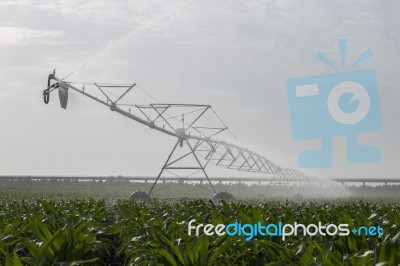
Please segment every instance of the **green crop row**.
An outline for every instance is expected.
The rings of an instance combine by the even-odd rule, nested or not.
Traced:
[[[82,200],[73,199],[54,201],[44,200],[22,201],[3,200],[0,204],[0,265],[177,265],[377,265],[400,265],[400,205],[395,202],[377,203],[346,201],[314,202],[271,201],[267,202],[221,202],[217,203],[201,200],[174,202],[170,203],[154,201],[150,203],[139,203],[127,201],[119,201],[112,203],[100,200]],[[381,225],[384,229],[384,236],[356,236],[352,234],[348,236],[290,236],[284,242],[280,237],[268,236],[257,236],[247,242],[244,236],[188,236],[188,222],[193,219],[198,223],[225,224],[236,222],[254,224],[260,222],[276,223],[280,220],[284,223],[347,223],[353,226],[363,226]]]

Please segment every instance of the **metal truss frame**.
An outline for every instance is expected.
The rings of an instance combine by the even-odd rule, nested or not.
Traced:
[[[149,194],[153,192],[154,188],[164,172],[173,170],[197,170],[202,172],[212,188],[214,193],[216,192],[205,170],[209,163],[229,169],[246,172],[266,174],[274,176],[268,187],[275,185],[289,184],[289,180],[300,180],[306,177],[304,174],[296,170],[286,168],[282,168],[263,156],[251,150],[238,145],[217,138],[220,134],[228,129],[221,120],[221,126],[205,126],[198,123],[201,118],[208,112],[212,111],[219,118],[210,105],[188,104],[165,104],[161,103],[144,105],[118,103],[137,85],[135,83],[130,85],[104,85],[92,83],[101,93],[105,99],[101,99],[85,91],[85,86],[81,89],[73,86],[71,82],[66,82],[57,78],[54,73],[49,75],[48,82],[48,87],[43,93],[46,103],[48,102],[50,92],[58,87],[61,101],[60,87],[66,92],[70,89],[90,98],[110,108],[110,110],[118,113],[161,132],[177,138],[177,141],[155,181],[150,189]],[[198,165],[195,169],[192,167],[174,167],[173,165],[189,155],[193,156]],[[178,146],[183,147],[184,144],[190,148],[190,152],[177,160],[170,161]],[[115,101],[105,90],[106,87],[111,88],[118,88],[125,89],[121,95],[117,95]],[[191,109],[189,112],[183,112],[176,115],[170,115],[168,111],[179,108]],[[131,108],[136,108],[139,112],[140,116],[131,113]],[[153,119],[149,114],[149,111],[157,113]],[[185,121],[185,115],[190,115],[191,119]],[[182,126],[175,125],[178,120]],[[205,159],[205,163],[201,162],[200,158]],[[193,130],[195,134],[191,134],[189,130]],[[56,81],[51,86],[50,81]],[[65,103],[62,107],[67,108]],[[128,111],[123,108],[129,107]]]

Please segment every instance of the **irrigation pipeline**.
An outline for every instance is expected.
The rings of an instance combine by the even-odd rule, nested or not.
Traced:
[[[212,145],[221,145],[236,149],[240,151],[241,153],[246,152],[252,157],[256,157],[264,160],[268,162],[269,166],[273,167],[273,172],[278,172],[281,168],[273,163],[269,160],[257,153],[246,148],[239,146],[235,144],[220,140],[211,137],[203,136],[199,136],[187,134],[182,134],[181,132],[177,131],[170,130],[155,124],[150,121],[145,120],[131,113],[120,108],[113,102],[105,101],[94,96],[82,90],[77,88],[68,82],[62,80],[56,77],[54,72],[49,75],[49,79],[48,88],[43,92],[45,104],[49,99],[47,95],[56,88],[66,90],[71,89],[90,98],[95,101],[104,105],[108,107],[112,110],[149,127],[156,130],[166,134],[177,138],[181,142],[188,139],[196,140],[196,141],[208,143]],[[56,83],[49,85],[53,79]]]
[[[71,89],[84,95],[100,103],[109,107],[113,111],[117,112],[138,122],[164,133],[178,138],[182,138],[181,135],[173,131],[163,128],[143,119],[132,114],[119,108],[111,103],[106,102],[91,95],[77,88],[66,82],[59,79],[51,74],[52,75],[48,77],[50,77],[58,82],[56,86],[59,86],[65,88]],[[223,144],[243,149],[249,151],[236,145],[228,143],[224,141],[211,139],[211,138],[202,137],[190,135],[185,135],[185,137],[197,140],[210,142],[216,144]],[[50,85],[50,87],[52,86],[54,85]]]
[[[93,100],[97,101],[97,102],[109,107],[112,111],[115,111],[138,122],[148,126],[162,132],[175,137],[178,137],[178,134],[169,130],[165,129],[153,124],[119,108],[115,105],[113,103],[109,103],[91,95],[62,80],[56,77],[55,78],[54,73],[49,75],[49,80],[55,80],[57,83],[48,86],[48,88],[43,92],[45,104],[46,102],[46,96],[45,95],[49,94],[53,89],[51,88],[56,88],[61,87],[67,89],[71,89],[92,99]]]

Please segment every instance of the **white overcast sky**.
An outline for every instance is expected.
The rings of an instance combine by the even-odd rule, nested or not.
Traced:
[[[297,157],[301,151],[318,146],[318,141],[297,142],[292,139],[285,84],[288,78],[329,74],[335,71],[315,60],[315,53],[320,50],[336,63],[340,61],[337,39],[349,38],[348,62],[352,62],[369,47],[375,55],[355,69],[375,68],[377,75],[383,124],[383,131],[365,134],[359,137],[360,142],[376,145],[382,151],[382,163],[374,165],[354,165],[346,163],[345,137],[334,138],[334,167],[330,169],[315,169],[308,172],[322,176],[379,177],[398,177],[399,141],[400,85],[400,1],[345,0],[333,1],[259,1],[215,0],[167,1],[155,0],[137,1],[37,0],[1,1],[0,2],[0,175],[13,174],[35,175],[44,174],[69,175],[156,175],[176,140],[119,115],[79,95],[70,95],[69,109],[62,111],[54,93],[49,105],[43,104],[42,91],[46,86],[47,76],[55,67],[59,77],[67,74],[111,45],[119,46],[68,79],[77,81],[130,83],[135,81],[163,102],[211,104],[238,138],[246,145],[284,166],[297,167]],[[120,43],[129,36],[130,41]],[[162,18],[161,23],[151,26]]]

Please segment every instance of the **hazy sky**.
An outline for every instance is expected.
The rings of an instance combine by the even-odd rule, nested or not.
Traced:
[[[111,45],[118,47],[70,77],[70,81],[127,83],[135,81],[163,102],[211,104],[238,138],[246,145],[285,166],[297,167],[297,157],[302,151],[319,145],[317,141],[296,142],[292,139],[285,83],[288,78],[328,74],[337,72],[315,60],[315,53],[320,50],[336,63],[340,62],[337,39],[345,38],[349,39],[348,62],[353,62],[369,47],[375,55],[354,70],[373,68],[377,73],[383,130],[359,136],[360,142],[373,144],[382,151],[382,163],[373,165],[355,165],[346,163],[345,137],[334,138],[334,167],[330,169],[315,169],[307,172],[324,176],[346,176],[397,177],[399,152],[400,76],[400,1],[248,1],[219,0],[183,1],[108,1],[66,0],[52,1],[14,0],[0,2],[0,174],[112,175],[156,175],[176,140],[119,115],[79,95],[71,93],[68,110],[61,109],[54,93],[49,105],[43,104],[42,91],[46,87],[47,77],[54,67],[61,78]],[[121,43],[128,36],[130,41]]]

